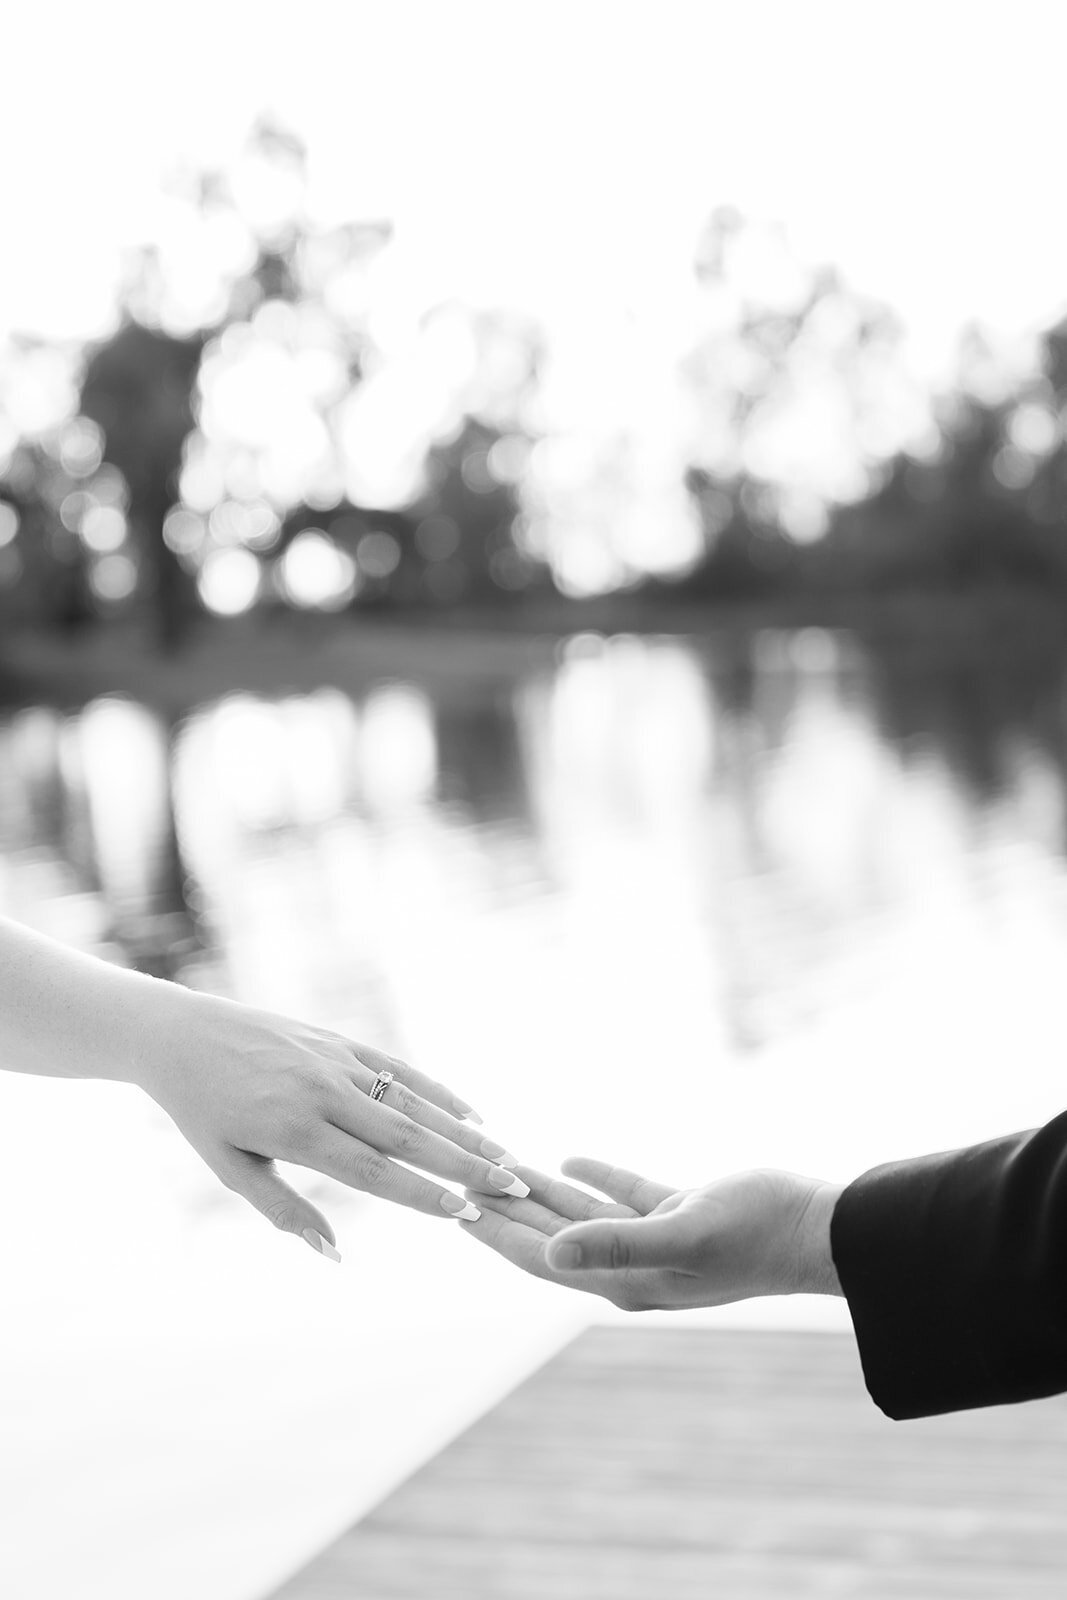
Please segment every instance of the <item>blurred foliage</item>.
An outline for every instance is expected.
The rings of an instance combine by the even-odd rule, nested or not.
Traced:
[[[1067,442],[1067,320],[1043,333],[1029,370],[1018,375],[976,327],[967,330],[960,344],[957,382],[951,391],[934,397],[925,422],[918,393],[910,393],[900,356],[903,332],[886,309],[851,295],[832,272],[794,284],[789,305],[739,295],[694,359],[695,376],[710,400],[709,459],[691,465],[686,482],[699,514],[706,551],[676,588],[704,596],[785,594],[869,596],[895,592],[946,594],[1019,586],[1067,588]],[[800,414],[818,398],[825,402],[828,378],[833,404],[822,408],[839,438],[849,436],[853,447],[837,453],[843,476],[832,482],[833,454],[798,479],[785,452],[764,467],[768,434],[776,425],[806,448],[819,441]],[[744,223],[729,210],[712,219],[697,267],[719,297],[730,299],[729,246],[747,235]]]
[[[531,317],[449,301],[429,309],[407,341],[389,323],[390,223],[373,219],[329,227],[311,218],[304,147],[286,128],[262,120],[233,171],[175,174],[162,242],[130,258],[115,330],[86,350],[53,350],[29,339],[10,344],[0,376],[0,622],[66,630],[116,618],[144,618],[163,647],[174,647],[204,612],[501,609],[536,605],[568,586],[559,540],[609,538],[633,495],[640,451],[624,428],[598,442],[553,438],[542,398],[547,336]],[[783,234],[722,207],[711,216],[695,255],[701,325],[678,375],[692,431],[679,439],[675,497],[696,533],[696,552],[669,574],[617,563],[617,586],[644,592],[655,603],[806,596],[816,611],[819,598],[1067,587],[1066,489],[1067,322],[1047,331],[1028,365],[1007,364],[977,328],[961,342],[957,380],[949,392],[930,396],[909,372],[905,331],[888,308],[851,291],[833,270],[806,267]]]
[[[937,446],[926,459],[895,457],[882,485],[868,498],[837,513],[829,535],[812,554],[808,581],[820,585],[877,592],[906,588],[945,593],[1019,585],[1067,589],[1067,449],[1062,428],[1067,406],[1063,355],[1067,323],[1048,330],[1042,340],[1039,371],[1004,399],[987,400],[964,387],[942,402]]]
[[[100,428],[100,464],[118,474],[114,481],[123,486],[114,509],[114,554],[126,544],[118,518],[124,517],[131,549],[128,582],[116,581],[117,594],[103,596],[120,601],[139,587],[153,597],[163,645],[176,644],[194,607],[194,584],[163,535],[165,519],[173,501],[186,441],[194,425],[193,393],[205,342],[199,335],[180,339],[133,321],[124,321],[113,337],[89,355],[80,387],[80,416]],[[92,546],[92,507],[100,504],[101,479],[95,475],[83,491],[88,506],[76,520],[84,534],[89,517],[88,543]]]
[[[306,215],[304,153],[299,141],[267,120],[253,132],[241,171],[180,176],[172,186],[180,224],[165,246],[143,250],[130,261],[118,325],[102,343],[66,356],[74,392],[60,421],[19,427],[10,407],[0,429],[0,619],[67,629],[94,619],[146,616],[164,648],[178,643],[197,614],[233,615],[253,607],[335,611],[350,606],[447,606],[459,601],[506,602],[546,582],[544,563],[531,561],[516,544],[521,525],[517,480],[529,441],[522,414],[535,383],[540,347],[537,327],[511,314],[443,305],[424,316],[406,395],[371,333],[367,280],[392,231],[385,221],[319,228]],[[43,352],[30,344],[9,351],[0,399],[16,394]],[[375,417],[360,409],[361,393],[370,388],[387,391]],[[374,499],[375,471],[389,503]]]

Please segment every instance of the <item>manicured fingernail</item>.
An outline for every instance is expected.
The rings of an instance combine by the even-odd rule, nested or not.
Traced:
[[[568,1271],[580,1268],[582,1261],[582,1251],[578,1244],[568,1243],[550,1246],[548,1253],[549,1265],[557,1270]]]
[[[454,1110],[456,1115],[461,1118],[470,1121],[479,1126],[483,1125],[483,1118],[471,1107],[457,1098],[454,1098]]]
[[[481,1215],[480,1210],[472,1204],[463,1200],[460,1196],[450,1193],[442,1194],[440,1203],[443,1209],[458,1220],[463,1221],[470,1221],[477,1220]]]
[[[498,1189],[504,1193],[518,1197],[523,1197],[529,1195],[530,1187],[514,1174],[504,1169],[493,1170],[489,1175],[489,1181]]]
[[[517,1163],[517,1158],[504,1148],[489,1139],[483,1141],[480,1147],[482,1155],[499,1166],[512,1167]]]
[[[333,1245],[315,1230],[309,1228],[304,1230],[302,1236],[312,1248],[333,1261],[340,1262],[342,1258],[340,1254]]]

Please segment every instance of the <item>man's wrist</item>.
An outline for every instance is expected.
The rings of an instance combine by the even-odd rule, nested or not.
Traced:
[[[799,1229],[799,1245],[798,1256],[800,1275],[797,1292],[822,1295],[843,1296],[843,1291],[833,1258],[831,1244],[831,1225],[833,1213],[844,1186],[822,1181],[814,1191],[805,1210]]]

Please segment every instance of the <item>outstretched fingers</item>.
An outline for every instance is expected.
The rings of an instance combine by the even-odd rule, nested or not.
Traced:
[[[480,1208],[490,1209],[497,1213],[549,1237],[572,1225],[572,1219],[560,1215],[534,1198],[517,1198],[489,1196],[468,1189],[465,1196]],[[604,1217],[632,1217],[636,1214],[627,1208],[614,1205],[603,1205],[597,1215]]]
[[[394,1072],[394,1079],[379,1096],[377,1103],[387,1109],[398,1113],[471,1154],[510,1168],[515,1165],[517,1158],[502,1145],[484,1136],[479,1128],[447,1111],[418,1093]],[[378,1074],[363,1062],[357,1060],[351,1065],[350,1080],[361,1095],[360,1109],[365,1116],[368,1109],[366,1102]]]
[[[433,1216],[472,1217],[478,1208],[458,1195],[389,1158],[382,1152],[330,1125],[324,1125],[316,1135],[314,1144],[299,1155],[300,1162],[353,1188]]]
[[[638,1268],[687,1270],[691,1268],[700,1238],[683,1207],[664,1214],[646,1217],[607,1219],[577,1224],[554,1235],[546,1246],[546,1261],[553,1271],[568,1273],[595,1270],[625,1271]]]
[[[606,1274],[583,1274],[577,1277],[560,1274],[548,1258],[546,1247],[550,1242],[540,1230],[501,1212],[494,1201],[482,1207],[478,1220],[461,1222],[461,1227],[504,1258],[531,1275],[546,1281],[610,1298],[617,1288],[618,1280]],[[509,1205],[525,1205],[527,1202],[509,1202]]]
[[[671,1187],[651,1180],[629,1170],[606,1162],[585,1157],[573,1157],[563,1161],[561,1169],[566,1175],[606,1194],[615,1202],[629,1207],[641,1215],[646,1215],[678,1191]]]
[[[515,1173],[482,1155],[477,1155],[401,1112],[381,1102],[370,1102],[367,1096],[354,1087],[347,1085],[331,1107],[331,1119],[336,1128],[390,1157],[410,1164],[445,1179],[483,1192],[526,1195],[529,1187]]]
[[[607,1204],[599,1195],[593,1195],[531,1167],[520,1164],[515,1169],[516,1173],[529,1187],[533,1198],[556,1215],[575,1222],[593,1220],[602,1214]]]
[[[461,1227],[504,1258],[531,1275],[551,1281],[555,1280],[555,1273],[548,1268],[545,1257],[546,1236],[541,1231],[496,1210],[495,1203],[484,1205],[479,1204],[480,1215],[476,1220],[461,1220]]]

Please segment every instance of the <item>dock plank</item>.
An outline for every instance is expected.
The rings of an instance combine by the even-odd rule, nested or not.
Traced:
[[[852,1338],[840,1333],[603,1327],[589,1329],[276,1592],[272,1600],[698,1600],[826,1600],[1060,1600],[1067,1591],[1067,1397],[902,1423],[886,1420],[866,1395]]]

